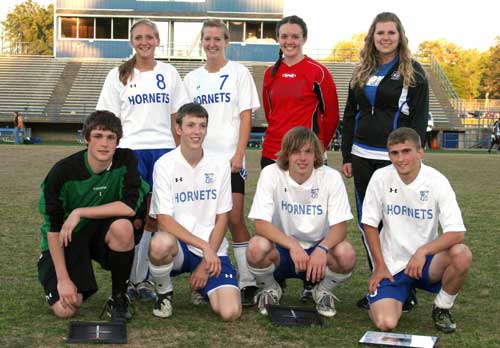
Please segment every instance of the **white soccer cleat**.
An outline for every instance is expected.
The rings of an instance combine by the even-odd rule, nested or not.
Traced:
[[[167,318],[171,316],[173,312],[172,300],[173,296],[173,292],[169,292],[165,294],[157,294],[157,296],[154,307],[153,311],[153,315],[156,317],[161,318]]]
[[[198,306],[199,305],[204,305],[208,303],[208,302],[202,294],[197,290],[192,290],[191,293],[191,303]]]
[[[335,300],[339,301],[332,292],[318,289],[318,284],[313,289],[313,299],[316,304],[316,309],[319,314],[325,317],[332,317],[336,315]]]
[[[263,315],[268,315],[266,306],[271,305],[275,305],[279,304],[279,300],[281,299],[282,293],[282,289],[276,281],[273,286],[268,288],[265,288],[256,294],[256,300],[258,307],[259,312]]]

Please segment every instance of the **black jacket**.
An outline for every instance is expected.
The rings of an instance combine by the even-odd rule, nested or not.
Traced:
[[[418,62],[412,61],[415,72],[415,86],[408,88],[406,98],[404,98],[403,79],[398,70],[399,62],[386,74],[378,86],[373,109],[364,93],[364,89],[358,86],[350,87],[343,119],[342,147],[343,163],[351,163],[351,151],[353,143],[376,148],[385,149],[388,136],[392,130],[401,127],[409,127],[415,129],[423,141],[425,137],[429,109],[429,89],[424,70]],[[402,97],[405,102],[400,106],[399,102]]]

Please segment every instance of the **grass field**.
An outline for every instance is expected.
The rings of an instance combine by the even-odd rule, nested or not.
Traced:
[[[69,322],[54,317],[46,306],[42,289],[37,278],[36,264],[39,254],[39,228],[41,218],[37,211],[39,184],[55,161],[80,149],[79,146],[1,145],[0,190],[1,194],[0,207],[1,224],[0,237],[0,347],[67,347],[65,340]],[[454,309],[454,317],[458,326],[457,332],[449,336],[435,330],[430,315],[433,296],[419,291],[419,304],[412,313],[403,315],[397,332],[440,336],[439,347],[500,347],[500,302],[498,292],[500,281],[500,215],[498,211],[500,156],[483,154],[444,153],[426,154],[425,161],[447,175],[456,192],[468,230],[465,241],[473,251],[473,265],[465,287],[460,294]],[[255,309],[245,309],[242,318],[234,323],[224,323],[211,313],[208,306],[196,307],[190,304],[186,277],[175,278],[174,317],[164,320],[152,318],[152,303],[136,303],[136,315],[129,325],[129,347],[352,347],[356,347],[359,339],[365,331],[374,329],[365,311],[358,309],[354,304],[366,291],[368,273],[365,255],[355,223],[350,222],[348,239],[355,245],[358,261],[353,278],[335,292],[341,301],[337,306],[337,316],[327,321],[325,327],[303,328],[283,328],[272,325],[267,318],[260,316]],[[97,320],[103,305],[110,292],[109,273],[97,270],[100,291],[85,303],[75,320]],[[251,150],[247,155],[249,177],[246,206],[247,212],[250,206],[259,172],[260,151]],[[298,297],[301,284],[297,281],[289,281],[282,304],[300,305]],[[339,153],[331,153],[328,162],[338,169],[341,161]],[[352,180],[345,180],[352,204]]]

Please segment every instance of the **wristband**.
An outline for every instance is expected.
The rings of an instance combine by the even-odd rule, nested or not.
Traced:
[[[319,243],[316,247],[316,248],[320,248],[322,250],[327,254],[329,253],[329,249],[324,246],[320,244]]]

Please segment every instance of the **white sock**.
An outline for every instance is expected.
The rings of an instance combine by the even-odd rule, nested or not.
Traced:
[[[141,282],[147,279],[148,275],[148,271],[149,257],[148,258],[149,245],[152,234],[152,232],[144,230],[143,234],[140,241],[138,245],[135,246],[135,250],[134,259],[131,272],[129,279],[132,283],[136,284]]]
[[[331,291],[336,287],[347,280],[352,276],[352,272],[350,272],[346,274],[337,273],[330,270],[328,266],[327,266],[325,270],[325,278],[319,283],[318,288],[319,290],[330,291]]]
[[[156,292],[159,294],[164,294],[173,291],[173,287],[170,275],[173,267],[173,262],[166,265],[157,266],[149,263],[149,267],[152,277],[154,284],[155,282]]]
[[[139,245],[136,245],[134,249],[134,256],[133,263],[129,277],[129,281],[133,283],[133,284],[137,284],[139,282],[138,279],[136,269],[137,271],[137,262]]]
[[[259,284],[260,287],[261,285],[266,289],[274,287],[278,284],[274,278],[273,273],[274,272],[276,267],[275,266],[273,262],[271,265],[265,268],[255,268],[249,265],[248,266],[250,272],[254,275],[258,285]]]
[[[452,295],[449,294],[442,289],[441,289],[436,297],[434,301],[435,306],[444,309],[449,309],[453,307],[454,303],[455,300],[458,294]]]
[[[233,247],[234,255],[236,260],[239,276],[239,285],[240,289],[247,286],[256,286],[256,280],[253,274],[250,272],[246,257],[246,253],[248,246],[248,242],[243,242],[241,243],[233,243]]]

